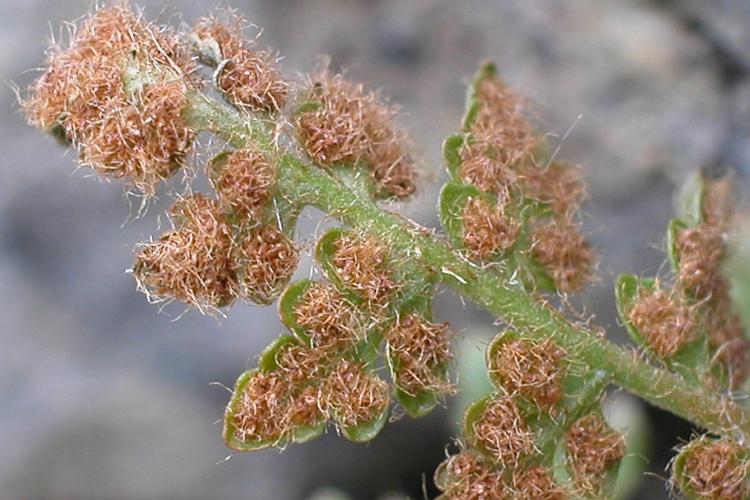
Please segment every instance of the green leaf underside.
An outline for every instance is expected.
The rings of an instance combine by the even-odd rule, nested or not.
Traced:
[[[441,223],[446,233],[449,237],[454,247],[459,250],[465,250],[463,238],[463,225],[462,221],[464,208],[470,199],[476,197],[481,197],[491,202],[494,201],[491,196],[481,192],[479,189],[472,185],[454,182],[445,183],[440,193],[439,210],[439,215]]]
[[[439,402],[438,396],[431,392],[425,391],[420,391],[415,394],[411,394],[396,386],[395,396],[397,400],[411,418],[420,418],[427,415],[436,407]]]
[[[469,137],[465,134],[455,134],[448,137],[443,143],[443,156],[446,167],[451,179],[457,182],[461,182],[460,175],[460,171],[461,161],[460,152]]]
[[[317,111],[322,107],[322,103],[320,101],[312,100],[306,100],[299,105],[296,109],[294,115]]]
[[[394,300],[390,308],[399,307],[399,316],[416,312],[427,318],[431,317],[432,285],[424,280],[421,274],[413,271],[413,279],[404,280],[405,285],[400,294],[400,300]],[[361,306],[364,302],[358,295],[346,288],[335,269],[333,261],[339,239],[348,233],[344,228],[334,228],[320,238],[316,247],[316,257],[327,278],[335,284],[347,300]],[[309,336],[297,322],[294,309],[306,292],[315,283],[309,280],[302,280],[289,287],[281,298],[279,306],[282,320],[286,326],[307,343],[309,343]],[[433,392],[421,391],[415,394],[410,394],[397,387],[395,393],[398,401],[412,418],[419,418],[429,413],[437,404],[439,399]],[[369,330],[365,340],[357,344],[352,356],[370,366],[376,361],[383,338],[383,332],[394,320],[390,320],[378,327]],[[389,359],[392,375],[398,372],[398,363],[393,359]],[[447,374],[447,366],[437,368]],[[355,432],[353,436],[367,435],[367,433]],[[395,380],[397,386],[399,380]]]
[[[316,283],[309,279],[302,279],[292,284],[286,288],[279,300],[278,307],[279,316],[283,324],[293,333],[309,346],[311,341],[310,337],[304,328],[298,323],[297,319],[296,308],[302,301],[307,293]]]
[[[674,272],[678,272],[680,267],[679,251],[677,246],[679,234],[684,230],[690,227],[687,222],[686,222],[681,219],[674,218],[670,220],[667,229],[667,254],[671,267]]]
[[[477,439],[474,433],[474,425],[482,416],[489,403],[498,395],[496,394],[490,394],[472,403],[467,409],[464,415],[463,422],[463,434],[468,443],[474,448],[481,452],[487,457],[493,460],[496,460]]]
[[[479,112],[478,91],[481,84],[485,79],[497,79],[497,68],[495,64],[490,62],[485,62],[479,69],[475,75],[471,84],[468,89],[466,107],[466,111],[462,121],[462,130],[469,131],[473,125]]]
[[[369,332],[367,341],[359,345],[358,356],[362,359],[366,359],[370,363],[374,362],[383,339],[383,331],[392,326],[396,318],[416,312],[427,319],[431,318],[431,307],[433,291],[433,285],[419,269],[411,268],[407,265],[396,264],[392,270],[401,279],[396,279],[402,286],[397,297],[390,301],[389,308],[391,317],[383,322],[382,328],[377,328],[375,333]],[[316,256],[326,276],[340,288],[352,302],[362,306],[364,301],[355,293],[346,288],[333,265],[337,241],[347,233],[345,229],[337,228],[328,231],[319,241],[316,248]],[[397,375],[399,368],[397,360],[390,356],[388,360],[392,376],[396,385],[395,398],[412,418],[419,418],[429,413],[439,403],[439,397],[431,391],[422,391],[412,394],[399,388]],[[447,375],[448,366],[436,368]]]
[[[482,65],[475,75],[468,89],[466,111],[462,123],[462,132],[448,137],[443,144],[443,159],[451,179],[443,187],[440,194],[439,215],[442,224],[455,249],[466,250],[463,242],[461,216],[468,198],[482,195],[494,204],[495,198],[491,194],[482,192],[473,185],[464,183],[460,176],[461,157],[460,152],[465,145],[473,140],[470,131],[475,121],[480,105],[477,99],[479,86],[487,78],[497,78],[497,66],[489,62]],[[522,223],[520,232],[512,251],[504,253],[504,262],[513,270],[513,274],[526,290],[554,292],[556,288],[554,281],[543,265],[535,261],[530,254],[532,226],[530,222],[532,218],[540,219],[549,217],[552,213],[549,206],[520,196],[518,210]],[[548,144],[544,137],[540,137],[534,156],[539,159],[549,157]]]
[[[571,474],[568,468],[564,442],[567,431],[574,422],[592,412],[599,412],[602,395],[611,378],[605,371],[592,369],[577,363],[568,363],[564,359],[560,366],[565,372],[563,383],[564,397],[554,409],[540,410],[533,402],[524,400],[518,395],[515,399],[522,416],[535,436],[535,446],[542,453],[538,456],[532,456],[525,459],[526,464],[539,463],[552,467],[555,481],[571,491],[575,491]],[[466,411],[463,423],[463,432],[468,442],[477,450],[490,459],[495,460],[477,440],[473,431],[474,424],[480,419],[488,404],[499,394],[503,393],[501,381],[496,374],[490,372],[491,381],[500,392],[486,396],[470,405]],[[491,366],[491,360],[503,344],[523,337],[512,331],[507,331],[495,337],[487,350],[487,365]],[[607,491],[613,491],[618,471],[622,464],[615,464],[608,473],[605,481]]]
[[[349,441],[360,443],[367,442],[375,438],[384,427],[388,420],[389,416],[389,408],[387,404],[382,412],[378,416],[371,420],[354,426],[341,426],[341,432]]]
[[[688,226],[693,227],[701,223],[703,219],[703,205],[705,190],[705,183],[701,171],[694,171],[687,177],[680,190],[677,197],[677,205],[678,217],[682,219]]]
[[[255,450],[292,443],[302,443],[318,437],[324,432],[327,424],[325,421],[313,426],[307,425],[300,426],[292,430],[290,434],[276,438],[250,442],[237,439],[233,420],[240,397],[253,376],[258,373],[268,373],[278,369],[277,359],[279,352],[288,347],[300,345],[300,339],[289,335],[282,335],[273,341],[263,352],[260,357],[257,368],[245,372],[237,380],[224,422],[224,438],[226,443],[230,448],[242,451],[248,451]],[[389,408],[386,404],[382,411],[372,420],[353,426],[339,425],[342,435],[353,442],[365,442],[371,440],[381,431],[388,419],[389,413]]]
[[[576,483],[573,471],[571,470],[567,450],[567,440],[563,437],[557,442],[552,459],[552,467],[553,477],[557,483],[571,491],[577,491]],[[580,492],[575,498],[612,498],[616,488],[618,478],[621,472],[631,466],[622,459],[609,467],[598,482],[594,477],[594,484],[600,486],[599,491],[593,492],[593,496],[580,496]]]
[[[267,346],[261,354],[258,363],[258,368],[261,373],[269,373],[278,369],[277,358],[278,360],[278,354],[284,349],[288,347],[301,345],[300,340],[294,336],[288,335],[281,335],[275,339],[272,343]]]

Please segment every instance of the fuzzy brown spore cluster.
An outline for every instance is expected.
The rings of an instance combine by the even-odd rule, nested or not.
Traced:
[[[512,396],[500,395],[488,402],[480,417],[473,423],[472,432],[478,444],[492,456],[501,466],[514,468],[518,466],[523,457],[527,456],[535,451],[534,435],[527,424]]]
[[[389,250],[387,246],[372,237],[352,234],[344,234],[336,243],[336,249],[332,262],[337,274],[347,288],[352,290],[365,300],[369,307],[382,307],[397,289],[397,284],[391,276],[391,270],[389,266]]]
[[[724,230],[720,227],[704,223],[691,228],[684,229],[677,234],[676,248],[679,259],[678,279],[681,285],[691,293],[700,298],[704,298],[709,296],[723,285],[723,279],[720,274],[720,263],[725,253]]]
[[[304,328],[309,337],[314,348],[322,350],[339,350],[349,346],[360,337],[357,321],[353,307],[331,283],[320,282],[315,284],[307,290],[303,298],[295,307],[295,314],[297,323]]]
[[[361,84],[352,83],[339,74],[332,75],[328,70],[323,70],[308,82],[302,93],[309,102],[293,119],[304,151],[320,166],[347,165],[366,164],[379,194],[383,194],[399,198],[407,197],[415,191],[417,172],[409,152],[410,146],[404,131],[395,125],[396,108],[383,103],[379,95],[374,92],[367,92]]]
[[[140,289],[157,300],[177,299],[201,309],[211,309],[225,305],[231,302],[236,292],[236,283],[232,267],[232,255],[233,243],[231,231],[218,204],[214,201],[202,195],[195,195],[175,203],[171,210],[171,215],[175,228],[157,240],[141,245],[134,268],[134,273]]]
[[[290,438],[295,429],[301,426],[319,424],[325,418],[318,405],[319,397],[317,387],[310,386],[300,389],[295,387],[278,372],[258,373],[253,376],[240,396],[236,407],[233,411],[233,424],[235,437],[245,443],[260,442],[279,443]]]
[[[278,66],[278,58],[268,51],[256,47],[254,41],[246,40],[242,34],[246,21],[233,12],[227,12],[224,20],[214,16],[201,19],[195,25],[193,34],[199,41],[204,43],[208,40],[214,40],[219,50],[222,61],[218,62],[217,84],[230,102],[236,106],[254,111],[277,112],[284,106],[291,87],[282,76]]]
[[[727,373],[731,387],[737,387],[747,379],[750,374],[750,341],[747,337],[739,316],[735,310],[729,292],[729,285],[725,282],[723,286],[716,290],[703,309],[707,312],[708,338],[709,346],[715,351],[715,359],[723,365]]]
[[[268,303],[272,301],[294,273],[299,262],[299,253],[294,243],[273,225],[265,224],[253,229],[237,244],[234,253],[233,265],[237,275],[240,296],[259,303]]]
[[[599,414],[591,414],[577,420],[570,428],[566,436],[566,444],[568,456],[568,462],[573,473],[575,484],[581,490],[593,493],[598,492],[602,486],[608,469],[624,457],[626,450],[626,445],[622,434],[612,429]]]
[[[566,353],[549,339],[536,343],[521,339],[513,339],[502,343],[493,353],[493,355],[488,361],[490,375],[500,383],[509,394],[516,394],[544,409],[551,409],[560,401],[564,394],[564,390],[562,386],[564,375],[564,368],[561,361]]]
[[[631,323],[640,333],[649,346],[659,357],[666,358],[672,357],[688,343],[696,338],[697,326],[694,311],[679,293],[665,290],[657,285],[652,288],[640,287],[635,301],[628,313],[628,318]]]
[[[493,206],[489,201],[479,197],[469,199],[464,209],[462,216],[462,234],[464,244],[473,258],[480,260],[484,260],[501,253],[512,247],[518,236],[520,229],[520,223],[512,218],[508,212],[506,201],[499,199],[497,206]]]
[[[454,388],[448,379],[448,364],[453,358],[450,345],[450,330],[447,323],[439,324],[428,322],[420,314],[410,314],[399,319],[397,324],[386,333],[388,352],[394,364],[395,381],[400,389],[411,396],[425,391],[440,395],[452,393]]]
[[[738,315],[733,307],[728,279],[723,275],[721,267],[726,255],[726,234],[731,228],[733,214],[730,177],[714,181],[704,180],[702,211],[702,223],[682,230],[676,235],[675,248],[678,260],[677,282],[687,294],[702,302],[701,312],[705,315],[708,329],[708,342],[714,353],[714,359],[722,364],[728,376],[731,387],[736,387],[750,376],[750,342],[746,336]]]
[[[274,360],[277,366],[277,371],[283,376],[286,381],[295,386],[304,385],[324,378],[328,373],[327,353],[319,349],[313,347],[309,347],[301,343],[286,346],[277,352]]]
[[[377,376],[366,371],[365,366],[361,363],[342,360],[341,359],[325,383],[325,403],[332,417],[344,427],[351,427],[371,421],[384,412],[387,407],[390,398],[388,384]]]
[[[531,165],[523,169],[520,175],[520,182],[523,195],[530,199],[549,205],[555,214],[560,217],[564,217],[575,212],[584,196],[585,191],[581,176],[580,167],[572,164],[561,162],[553,162],[546,167]]]
[[[480,140],[476,140],[465,143],[460,152],[461,162],[459,172],[460,178],[465,182],[473,185],[483,191],[491,193],[500,193],[509,189],[517,183],[519,173],[507,166],[498,163],[495,159],[494,151],[490,145]]]
[[[553,280],[557,289],[566,293],[578,291],[591,279],[594,254],[589,245],[578,230],[578,226],[568,218],[560,220],[554,220],[537,225],[532,236],[531,254],[544,267]]]
[[[267,442],[271,444],[277,444],[289,439],[295,430],[301,426],[312,426],[323,422],[327,417],[325,409],[320,403],[322,396],[319,379],[325,375],[319,352],[297,345],[291,345],[280,350],[276,355],[277,369],[269,372],[257,372],[253,374],[240,395],[234,408],[226,408],[231,412],[235,438],[243,442]]]
[[[469,451],[463,451],[445,460],[436,473],[436,483],[443,493],[439,498],[443,500],[520,500],[524,499],[547,500],[563,500],[568,498],[565,491],[555,483],[550,470],[543,466],[516,469],[509,473],[505,470],[487,462],[476,453]]]
[[[235,438],[247,443],[264,442],[281,446],[293,439],[299,426],[310,426],[332,421],[342,430],[371,422],[385,413],[390,402],[390,386],[369,369],[366,363],[351,357],[365,332],[353,305],[329,282],[318,282],[308,287],[294,306],[294,323],[304,330],[294,340],[280,348],[274,355],[275,366],[269,373],[255,373],[242,393],[234,398],[240,402],[227,407],[227,415],[236,429]],[[260,427],[263,419],[271,419],[275,424],[268,427],[266,434],[246,430]],[[269,379],[273,381],[272,390],[267,389]],[[277,405],[271,406],[266,399]]]
[[[558,485],[554,480],[551,470],[547,467],[541,466],[538,466],[513,472],[508,497],[511,500],[533,499],[538,500],[565,500],[569,497],[563,488]]]
[[[566,293],[579,290],[590,278],[593,256],[574,221],[585,190],[576,165],[552,161],[545,165],[539,164],[543,144],[524,115],[522,100],[514,94],[497,78],[486,76],[479,81],[475,90],[477,107],[475,116],[469,115],[465,130],[468,134],[459,152],[458,177],[464,182],[475,186],[484,192],[496,194],[504,201],[525,199],[527,203],[536,202],[544,209],[544,214],[532,214],[531,224],[537,226],[532,238],[532,253],[547,269],[558,290]],[[491,212],[484,201],[466,205],[464,213],[464,242],[476,258],[482,259],[511,247],[515,242],[519,232],[519,223],[506,216]],[[498,204],[504,208],[508,206],[506,202]]]
[[[242,393],[234,410],[233,423],[236,438],[244,442],[253,442],[269,440],[279,440],[287,428],[286,423],[287,406],[284,404],[290,388],[281,377],[274,373],[268,374],[258,373],[253,376]]]
[[[507,191],[519,192],[527,198],[549,205],[560,218],[576,210],[584,194],[579,167],[563,162],[553,162],[544,166],[539,165],[535,153],[540,146],[540,141],[524,114],[524,101],[494,76],[481,79],[476,90],[477,113],[468,130],[470,136],[459,152],[460,160],[459,177],[465,182],[476,186],[483,191],[501,194]]]
[[[225,211],[238,217],[259,220],[271,197],[276,180],[276,167],[263,153],[251,148],[247,148],[231,152],[215,171],[209,173],[220,201]]]
[[[480,500],[503,499],[506,488],[506,482],[501,471],[484,462],[476,453],[469,451],[463,451],[455,455],[450,456],[438,469],[436,476],[436,483],[443,493],[439,499],[450,500]]]
[[[298,344],[283,347],[276,355],[276,368],[268,372],[257,372],[253,374],[234,405],[227,408],[234,430],[234,437],[244,443],[267,443],[271,445],[283,445],[294,436],[295,431],[302,426],[313,426],[334,420],[341,427],[351,427],[370,422],[386,411],[390,400],[388,384],[366,369],[365,364],[331,357],[330,352],[323,349]]]
[[[750,485],[748,481],[750,472],[750,463],[745,456],[745,452],[738,443],[727,439],[715,440],[702,438],[690,445],[689,454],[685,460],[683,473],[685,480],[685,484],[698,498],[708,500],[741,500],[750,497]]]
[[[523,101],[504,84],[495,78],[484,78],[478,85],[476,98],[478,105],[477,115],[469,130],[471,138],[459,152],[461,160],[459,175],[463,181],[472,184],[484,191],[497,193],[514,185],[518,179],[518,170],[521,164],[533,162],[533,152],[537,142],[532,128],[523,113]]]
[[[181,115],[187,104],[187,94],[196,84],[194,63],[174,31],[145,22],[123,2],[115,2],[85,17],[76,28],[67,47],[53,46],[49,53],[46,70],[30,88],[23,105],[30,123],[44,129],[60,126],[65,136],[79,149],[82,163],[92,166],[98,173],[117,178],[127,178],[134,187],[145,195],[153,195],[158,183],[170,176],[182,162],[192,144],[195,134]]]

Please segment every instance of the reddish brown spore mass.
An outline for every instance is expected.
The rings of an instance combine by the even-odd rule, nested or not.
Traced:
[[[341,360],[326,381],[324,388],[324,394],[326,405],[330,410],[332,417],[344,427],[350,427],[371,421],[377,417],[385,411],[390,399],[388,385],[374,374],[368,373],[363,365],[359,363]]]
[[[737,387],[745,381],[750,373],[750,341],[746,336],[745,331],[739,316],[735,310],[729,292],[729,287],[725,280],[723,285],[716,290],[706,304],[707,316],[708,339],[709,345],[716,351],[715,360],[722,363],[727,373],[731,387]]]
[[[692,293],[701,298],[709,297],[713,292],[722,287],[723,279],[720,274],[720,262],[724,255],[724,233],[721,228],[704,224],[680,231],[677,237],[676,248],[679,259],[678,279],[682,286]]]
[[[233,245],[231,232],[217,203],[202,195],[194,195],[175,204],[171,210],[176,229],[164,234],[159,240],[143,244],[137,256],[134,272],[139,284],[156,299],[165,300],[176,299],[200,308],[215,308],[229,304],[236,294],[237,286],[232,267],[231,257]]]
[[[253,149],[242,149],[230,153],[217,172],[211,172],[215,188],[225,211],[240,217],[258,220],[261,216],[268,203],[274,188],[276,179],[276,168],[262,153]]]
[[[575,422],[568,431],[566,441],[569,463],[573,472],[575,484],[583,491],[596,492],[603,486],[602,482],[608,469],[620,460],[625,455],[626,449],[624,438],[620,433],[610,428],[600,415],[593,414],[584,417]]]
[[[629,312],[628,317],[633,326],[641,333],[648,344],[659,357],[668,358],[674,355],[689,342],[695,338],[697,326],[694,317],[694,313],[680,295],[662,289],[657,286],[652,289],[640,288],[635,302]]]
[[[472,430],[478,444],[484,449],[499,463],[507,467],[516,467],[524,456],[531,454],[535,450],[534,436],[528,427],[518,407],[511,396],[500,395],[489,402],[479,418],[474,422]]]
[[[513,500],[531,499],[538,500],[564,500],[569,498],[565,491],[554,481],[551,470],[543,466],[536,466],[524,470],[514,471],[511,484],[506,498]]]
[[[395,125],[396,108],[384,104],[377,93],[365,91],[362,85],[350,82],[338,74],[334,75],[327,71],[322,71],[309,81],[302,93],[311,102],[315,103],[311,108],[295,114],[294,121],[301,143],[306,153],[319,165],[324,167],[364,165],[368,168],[378,193],[399,198],[407,197],[415,191],[417,174],[414,163],[409,153],[410,146],[404,131]]]
[[[747,460],[742,458],[744,451],[735,441],[725,440],[702,440],[696,445],[691,446],[689,454],[685,462],[684,471],[687,485],[700,499],[723,500],[741,500],[750,497],[750,485],[748,481],[748,475],[750,464]]]
[[[511,248],[517,239],[521,224],[511,218],[503,203],[496,207],[486,200],[477,197],[469,199],[463,212],[462,219],[463,241],[471,255],[478,260],[484,260],[501,253]]]
[[[594,255],[589,245],[578,231],[577,225],[567,219],[548,222],[537,226],[532,236],[533,241],[531,251],[534,258],[545,267],[552,278],[558,290],[568,293],[580,290],[591,278]]]
[[[489,361],[490,374],[497,379],[510,394],[517,394],[545,409],[550,409],[558,403],[564,394],[562,383],[564,372],[561,362],[565,352],[548,339],[540,343],[533,343],[520,339],[514,339],[502,343]]]
[[[462,451],[461,453],[451,456],[442,463],[436,473],[436,483],[443,492],[442,498],[453,500],[481,500],[502,499],[506,498],[505,493],[507,486],[501,470],[495,468],[490,464],[484,462],[476,453],[469,451]]]
[[[352,306],[331,283],[316,283],[309,289],[295,308],[296,322],[303,327],[310,337],[312,344],[315,348],[327,350],[332,349],[339,349],[347,347],[358,338],[358,327]]]
[[[520,182],[523,195],[530,199],[549,205],[558,216],[563,217],[577,210],[584,195],[584,187],[581,177],[580,168],[574,165],[560,162],[554,162],[546,167],[542,166],[530,165],[522,170],[520,176]]]
[[[237,246],[234,252],[234,265],[237,273],[241,295],[250,300],[262,303],[267,303],[273,300],[283,285],[287,283],[296,269],[299,259],[299,253],[293,242],[272,225],[262,225],[250,231]]]
[[[336,249],[332,264],[345,286],[353,290],[366,301],[368,305],[377,307],[385,305],[387,300],[397,288],[396,282],[392,279],[390,270],[388,265],[389,251],[386,245],[376,241],[373,237],[345,234],[336,243]]]
[[[170,176],[182,162],[190,148],[195,135],[182,116],[182,110],[187,106],[187,93],[198,84],[193,74],[196,67],[189,54],[183,47],[176,32],[144,21],[123,3],[116,2],[91,14],[81,21],[67,47],[53,47],[47,62],[49,67],[31,87],[23,104],[30,123],[45,129],[59,125],[67,138],[79,149],[81,161],[93,167],[98,173],[117,178],[126,178],[142,194],[153,195],[159,182]]]
[[[444,494],[439,498],[447,500],[520,500],[524,499],[555,500],[564,500],[568,497],[563,489],[555,483],[549,468],[542,466],[536,466],[511,470],[504,469],[488,462],[473,451],[463,451],[447,459],[437,468],[435,482]]]
[[[414,395],[424,391],[440,394],[450,394],[454,389],[448,378],[448,368],[447,364],[453,357],[450,346],[450,331],[447,323],[439,324],[428,322],[421,316],[417,314],[410,314],[399,321],[386,335],[389,355],[393,358],[396,367],[395,376],[396,382],[399,388],[409,394]]]
[[[730,388],[736,388],[745,381],[750,373],[750,342],[747,338],[739,317],[732,304],[729,281],[722,273],[722,264],[727,255],[726,244],[727,233],[731,228],[733,218],[731,188],[731,177],[718,180],[703,179],[702,222],[694,226],[680,230],[676,236],[675,247],[678,262],[677,281],[687,295],[691,296],[700,302],[708,332],[708,342],[713,351],[713,360],[721,364],[726,373]]]
[[[321,374],[319,353],[301,346],[290,346],[281,350],[276,357],[278,369],[267,373],[257,372],[253,374],[240,394],[234,406],[227,408],[234,430],[234,438],[244,443],[266,442],[271,446],[291,438],[293,431],[301,426],[317,425],[326,419],[325,410],[320,403],[321,397],[319,385],[314,382]]]
[[[217,84],[230,102],[239,107],[255,111],[278,112],[284,105],[290,90],[290,85],[282,76],[275,57],[269,51],[256,48],[254,41],[244,39],[242,33],[243,25],[248,24],[239,16],[230,12],[225,22],[215,17],[203,18],[196,23],[193,34],[202,40],[212,39],[216,42],[224,60],[220,66],[217,78]]]
[[[523,114],[523,101],[501,82],[495,78],[484,78],[478,85],[476,98],[479,106],[474,122],[470,126],[471,137],[459,153],[461,160],[459,175],[463,181],[474,185],[484,191],[498,193],[515,185],[519,177],[519,170],[524,164],[533,163],[533,152],[537,142],[531,126]]]

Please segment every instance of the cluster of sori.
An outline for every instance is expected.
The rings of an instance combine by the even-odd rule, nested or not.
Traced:
[[[486,364],[495,392],[474,402],[465,412],[458,453],[447,458],[436,471],[435,481],[446,499],[534,498],[559,499],[574,497],[600,498],[611,494],[626,447],[624,437],[605,422],[600,402],[608,381],[601,374],[593,373],[570,356],[551,339],[532,340],[510,330],[499,333],[487,348]],[[523,102],[498,79],[493,65],[483,66],[470,88],[462,132],[447,139],[443,148],[450,177],[441,194],[441,220],[453,243],[473,263],[480,266],[494,265],[502,272],[520,276],[519,285],[534,291],[574,292],[591,277],[592,251],[579,233],[575,218],[584,191],[575,166],[552,161],[543,140],[524,117]]]
[[[346,168],[369,171],[373,190],[382,196],[404,197],[415,191],[415,166],[408,153],[406,136],[394,123],[396,109],[381,102],[378,95],[325,70],[295,85],[284,79],[271,52],[256,47],[256,41],[242,38],[245,22],[232,12],[199,20],[188,38],[166,28],[146,22],[123,2],[115,2],[85,17],[71,34],[69,44],[51,48],[46,71],[32,86],[23,103],[31,124],[54,132],[78,148],[82,163],[109,177],[124,178],[137,193],[153,197],[160,182],[173,175],[186,161],[198,131],[189,118],[190,101],[200,100],[204,84],[197,61],[216,67],[213,82],[229,103],[244,112],[264,113],[272,135],[289,128],[314,163],[325,169]],[[298,210],[275,193],[281,152],[248,146],[224,152],[204,163],[215,194],[208,196],[199,194],[179,195],[169,214],[174,229],[140,246],[134,273],[140,288],[154,301],[179,300],[210,314],[240,298],[263,304],[272,302],[290,278],[298,263],[298,250],[291,240]]]
[[[68,47],[54,46],[49,51],[47,69],[33,85],[23,104],[30,122],[34,125],[53,132],[78,148],[81,162],[91,166],[96,172],[117,178],[125,178],[144,194],[154,194],[157,184],[171,175],[182,164],[195,138],[195,133],[181,115],[189,93],[202,85],[196,74],[197,67],[189,51],[185,49],[175,31],[145,22],[124,5],[116,4],[97,11],[84,19],[70,35]]]
[[[731,178],[711,179],[697,173],[685,186],[681,195],[682,215],[669,223],[666,239],[672,275],[662,278],[643,278],[630,275],[620,275],[616,289],[618,312],[632,338],[645,355],[680,375],[691,384],[702,385],[716,392],[729,392],[740,389],[750,373],[749,344],[737,311],[733,310],[728,282],[720,270],[727,256],[727,234],[732,224]],[[750,486],[747,482],[749,463],[744,457],[741,444],[726,438],[718,439],[702,436],[682,449],[674,463],[672,480],[684,491],[698,498],[742,499],[750,495]]]
[[[392,393],[410,415],[422,416],[453,390],[449,374],[451,354],[449,326],[429,321],[432,285],[384,244],[354,232],[332,231],[319,240],[317,256],[329,282],[302,281],[287,286],[299,262],[298,247],[291,239],[300,206],[276,191],[282,152],[273,140],[267,150],[248,145],[222,152],[207,163],[205,171],[215,193],[179,195],[168,213],[172,228],[158,239],[139,244],[133,272],[140,288],[154,301],[178,300],[210,314],[240,298],[265,305],[274,301],[286,286],[279,310],[291,333],[276,340],[262,355],[257,368],[240,377],[226,415],[225,441],[232,447],[245,450],[309,439],[323,431],[328,420],[345,436],[357,442],[372,439],[388,418]],[[295,86],[283,78],[272,53],[243,38],[244,20],[231,12],[199,20],[187,38],[143,20],[122,2],[101,8],[82,20],[67,47],[55,47],[50,54],[48,68],[32,87],[24,103],[31,124],[59,132],[79,149],[81,160],[105,174],[126,178],[131,186],[147,197],[181,165],[197,133],[188,118],[191,99],[202,99],[197,60],[215,68],[212,82],[230,104],[243,113],[261,113],[275,139],[282,132],[299,141],[300,148],[313,164],[333,173],[364,172],[370,194],[376,197],[406,197],[415,191],[416,172],[404,132],[393,124],[397,109],[382,102],[381,96],[324,69]],[[377,375],[377,354],[384,343],[394,389]]]
[[[435,481],[446,499],[532,498],[547,499],[561,499],[575,497],[598,498],[607,497],[612,493],[626,448],[623,435],[609,426],[603,416],[600,403],[607,379],[590,373],[584,368],[567,359],[565,352],[549,340],[537,342],[525,340],[510,330],[497,335],[487,349],[487,367],[496,392],[473,403],[465,412],[463,424],[463,437],[459,442],[460,451],[443,462],[436,472]]]
[[[385,243],[352,231],[333,229],[319,239],[316,249],[317,261],[327,281],[301,280],[286,288],[279,302],[279,315],[291,333],[280,337],[262,354],[257,367],[242,375],[237,382],[225,419],[225,438],[230,447],[245,450],[308,440],[321,434],[330,420],[341,434],[352,441],[372,440],[388,419],[392,394],[410,416],[418,417],[426,414],[454,389],[449,376],[449,365],[452,358],[449,327],[430,321],[431,284],[422,282],[409,261],[394,254]],[[382,351],[381,344],[385,345],[386,361],[394,388],[378,375],[378,354]]]
[[[261,354],[257,366],[238,378],[225,414],[224,437],[231,449],[252,450],[311,440],[331,426],[350,441],[369,441],[384,427],[395,401],[410,417],[424,416],[454,392],[450,327],[432,320],[432,302],[437,282],[490,283],[487,293],[519,298],[519,309],[504,319],[516,325],[495,336],[485,356],[494,391],[472,404],[465,413],[458,452],[439,466],[434,479],[446,499],[545,498],[603,498],[613,494],[627,449],[625,437],[607,423],[600,403],[605,390],[614,379],[612,364],[597,370],[577,355],[601,340],[581,329],[573,340],[549,331],[549,324],[572,328],[551,305],[539,305],[545,325],[523,320],[531,302],[546,302],[543,292],[577,292],[592,277],[593,252],[580,233],[578,210],[584,191],[575,166],[558,161],[526,117],[523,102],[500,81],[492,64],[485,65],[471,84],[461,132],[445,140],[444,152],[449,178],[441,193],[439,215],[446,234],[445,240],[378,208],[377,199],[407,197],[415,191],[417,176],[407,136],[394,122],[399,111],[374,93],[325,67],[295,83],[282,77],[275,54],[242,35],[247,23],[230,11],[199,20],[188,35],[148,23],[118,0],[82,19],[67,45],[51,49],[47,68],[22,101],[30,121],[78,148],[81,162],[106,176],[125,179],[131,189],[148,198],[187,161],[199,132],[212,132],[228,148],[203,164],[212,194],[178,193],[168,215],[173,229],[138,246],[133,273],[140,289],[155,302],[178,300],[209,314],[240,299],[267,305],[278,299],[280,318],[288,330]],[[730,300],[728,283],[720,272],[730,225],[729,182],[697,178],[684,196],[685,213],[669,225],[668,244],[674,275],[660,280],[621,276],[616,288],[619,314],[648,361],[661,365],[674,384],[701,387],[711,394],[736,390],[748,376],[747,342]],[[747,444],[729,428],[722,436],[703,436],[682,448],[674,462],[674,482],[688,497],[741,499],[749,496]],[[299,261],[299,245],[292,241],[301,209],[312,203],[351,225],[326,231],[314,248],[322,279],[291,282]],[[214,69],[211,84],[226,101],[224,105],[209,95],[199,62]],[[348,205],[325,191],[339,185],[336,196],[346,193]],[[598,351],[620,356],[613,346]]]
[[[584,189],[579,177],[579,167],[551,159],[544,137],[535,131],[524,114],[523,101],[509,90],[497,76],[495,66],[487,63],[478,74],[470,88],[468,107],[461,133],[449,137],[444,144],[444,154],[450,177],[441,194],[440,213],[443,225],[457,249],[477,264],[497,264],[517,273],[527,287],[536,290],[556,290],[562,293],[576,292],[589,280],[594,257],[591,249],[580,233],[576,217]]]
[[[386,105],[377,93],[366,91],[363,86],[346,80],[343,75],[332,73],[326,66],[294,85],[282,80],[271,52],[251,48],[254,44],[243,39],[241,34],[244,21],[234,13],[226,12],[222,15],[200,20],[190,36],[202,61],[216,68],[214,79],[216,86],[233,105],[255,111],[280,112],[292,93],[290,108],[282,120],[277,120],[277,125],[290,123],[300,146],[315,165],[326,169],[360,167],[369,172],[375,193],[382,197],[404,198],[410,195],[416,190],[416,170],[408,150],[409,143],[404,131],[395,126],[396,107]]]

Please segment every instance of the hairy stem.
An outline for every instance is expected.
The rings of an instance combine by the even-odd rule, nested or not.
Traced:
[[[240,112],[201,94],[191,95],[186,117],[196,128],[213,132],[235,147],[253,144],[277,158],[279,166],[278,192],[297,206],[311,205],[388,243],[394,249],[412,256],[442,283],[453,288],[499,317],[521,334],[537,340],[551,338],[572,357],[592,370],[600,370],[609,374],[611,382],[651,403],[710,431],[721,434],[738,434],[739,440],[750,434],[750,419],[746,411],[727,396],[715,394],[704,388],[691,385],[679,376],[654,366],[639,358],[635,352],[621,348],[581,326],[572,324],[554,309],[523,288],[510,273],[498,266],[481,268],[463,259],[452,250],[445,239],[377,206],[366,194],[347,185],[324,170],[310,166],[282,147],[277,147],[268,121]]]

